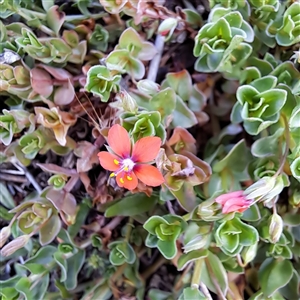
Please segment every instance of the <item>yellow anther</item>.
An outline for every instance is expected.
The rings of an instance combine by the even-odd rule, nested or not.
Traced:
[[[114,159],[114,163],[117,165],[119,165],[119,161],[116,159]]]
[[[120,181],[123,185],[124,183],[124,179],[122,178],[120,178]]]
[[[127,178],[130,182],[133,178],[129,176],[128,177],[127,175]]]
[[[114,177],[115,175],[115,173],[111,173],[110,176],[110,177]]]
[[[127,172],[129,170],[127,166],[122,169]]]

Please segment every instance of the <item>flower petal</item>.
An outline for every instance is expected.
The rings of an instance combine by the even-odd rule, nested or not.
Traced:
[[[161,139],[158,137],[144,137],[137,141],[133,147],[132,155],[132,159],[136,162],[149,162],[155,159],[158,154],[161,144]]]
[[[123,187],[129,190],[132,190],[136,188],[138,184],[138,180],[136,176],[133,172],[129,173],[121,172],[116,177],[116,179],[118,186]]]
[[[223,213],[238,212],[236,211],[242,212],[248,208],[251,204],[251,201],[239,198],[235,198],[235,199],[228,200],[224,205],[222,210],[222,214]]]
[[[100,162],[100,165],[105,169],[111,171],[115,171],[119,169],[121,167],[115,163],[115,160],[119,161],[121,159],[115,155],[108,152],[102,151],[98,153],[98,157]]]
[[[124,158],[126,158],[130,157],[131,148],[131,144],[130,140],[129,135],[125,128],[124,128],[118,124],[114,124],[110,129],[108,133],[108,143],[112,150],[118,155]]]
[[[140,181],[141,181],[145,184],[153,187],[158,186],[165,182],[165,180],[163,176],[157,168],[153,166],[145,164],[140,164],[142,165],[136,165],[134,168],[134,172]]]
[[[224,194],[221,195],[216,198],[215,201],[216,202],[222,205],[223,205],[228,201],[235,198],[239,198],[244,199],[243,195],[243,191],[234,191],[236,192],[231,192]]]

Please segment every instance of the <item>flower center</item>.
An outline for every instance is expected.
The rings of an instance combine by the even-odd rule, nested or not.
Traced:
[[[129,158],[125,159],[122,162],[122,166],[123,170],[127,172],[131,172],[132,170],[135,165],[135,163]]]
[[[132,180],[131,173],[135,165],[135,163],[131,158],[127,158],[120,161],[119,162],[116,158],[114,161],[114,162],[116,165],[120,165],[120,167],[117,171],[110,174],[110,177],[114,177],[121,173],[123,173],[122,177],[120,179],[121,183],[124,183],[124,177],[125,175],[128,181]]]

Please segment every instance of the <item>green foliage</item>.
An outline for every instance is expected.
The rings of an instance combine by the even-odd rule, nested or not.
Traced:
[[[272,76],[266,76],[259,79],[255,80],[249,85],[240,86],[237,92],[237,101],[232,112],[232,121],[237,122],[241,119],[243,120],[245,128],[249,134],[256,135],[278,121],[280,116],[279,112],[285,104],[287,97],[287,92],[284,90],[276,88],[277,79]]]
[[[116,241],[114,242],[113,242],[108,245],[109,249],[111,249],[109,259],[112,264],[116,266],[118,266],[124,264],[124,263],[133,264],[136,258],[136,255],[134,251],[129,243],[124,241]]]
[[[215,71],[232,73],[234,67],[242,65],[250,55],[252,51],[252,47],[244,42],[252,43],[254,38],[254,32],[250,25],[244,21],[242,15],[238,12],[232,12],[228,9],[217,7],[211,11],[209,18],[208,23],[201,28],[195,39],[194,55],[198,58],[195,64],[195,69],[200,72],[217,72]]]
[[[91,35],[89,41],[90,44],[98,50],[106,52],[108,46],[109,34],[107,30],[101,26],[102,25],[97,24],[94,31]]]
[[[88,91],[100,97],[102,101],[107,102],[110,96],[111,92],[117,92],[119,89],[118,85],[121,79],[121,76],[113,72],[108,70],[106,67],[102,66],[94,66],[89,69],[87,76],[87,82],[85,88]]]
[[[143,111],[136,114],[128,112],[123,113],[120,117],[122,121],[122,125],[127,131],[131,133],[135,141],[143,137],[150,136],[159,136],[164,143],[166,136],[165,130],[161,121],[161,117],[159,111],[148,112],[150,111]]]
[[[234,219],[226,221],[221,224],[216,231],[215,237],[217,244],[222,250],[226,254],[232,256],[236,256],[245,246],[249,247],[254,245],[258,242],[259,236],[257,230],[252,226],[246,224],[242,222],[238,218],[234,218]]]
[[[174,258],[177,252],[176,241],[181,233],[184,231],[187,225],[185,221],[181,217],[177,216],[170,215],[166,215],[162,217],[158,216],[154,216],[150,217],[144,225],[144,228],[148,231],[148,235],[146,241],[146,245],[152,248],[157,247],[162,254],[165,258],[170,259]]]
[[[210,299],[289,300],[299,299],[300,241],[300,71],[300,4],[298,0],[211,0],[199,6],[197,1],[181,1],[175,9],[167,1],[103,0],[46,1],[4,0],[0,2],[0,91],[2,111],[0,115],[0,275],[0,299],[68,299],[91,300],[131,299],[170,300]]]

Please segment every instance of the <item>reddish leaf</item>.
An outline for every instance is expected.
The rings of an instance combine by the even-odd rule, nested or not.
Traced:
[[[52,94],[53,90],[53,85],[51,77],[47,72],[41,69],[37,68],[33,68],[30,72],[31,85],[33,89],[36,93],[41,95],[45,97],[49,97]]]

